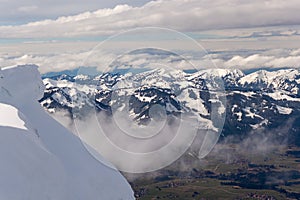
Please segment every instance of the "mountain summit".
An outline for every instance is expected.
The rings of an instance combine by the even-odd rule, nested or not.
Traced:
[[[100,154],[96,159],[90,155],[84,146],[81,140],[49,116],[40,105],[38,101],[44,94],[44,86],[36,65],[26,65],[3,68],[0,72],[0,155],[1,162],[0,171],[0,199],[8,199],[12,200],[31,199],[74,200],[103,199],[107,200],[124,199],[124,200],[135,199],[130,186],[120,173],[105,161],[99,162]]]
[[[298,69],[257,70],[246,74],[238,69],[207,69],[192,73],[188,73],[179,70],[167,71],[160,69],[155,69],[135,74],[130,73],[120,74],[106,73],[95,77],[78,75],[67,77],[63,74],[53,77],[44,78],[45,91],[44,96],[40,101],[42,106],[62,123],[70,116],[76,116],[78,110],[88,110],[87,107],[96,108],[98,112],[115,110],[115,104],[120,102],[115,100],[116,96],[125,96],[129,103],[128,115],[140,124],[146,124],[152,121],[150,114],[151,106],[159,104],[166,110],[167,115],[176,116],[186,112],[192,112],[207,124],[211,120],[212,106],[213,101],[219,114],[226,113],[224,126],[222,130],[222,136],[234,135],[238,137],[245,137],[249,133],[265,131],[274,133],[294,144],[300,145],[299,139],[300,101],[300,73]],[[221,102],[217,100],[222,98],[227,100]],[[125,108],[121,104],[118,108]]]

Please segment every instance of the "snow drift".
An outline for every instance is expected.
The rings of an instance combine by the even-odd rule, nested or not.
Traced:
[[[44,87],[36,65],[26,65],[3,68],[0,72],[0,158],[1,162],[0,169],[0,199],[20,200],[27,199],[33,200],[37,199],[70,200],[93,200],[97,199],[104,200],[110,200],[123,199],[125,200],[134,199],[132,190],[127,182],[118,171],[103,164],[89,154],[80,140],[44,112],[43,108],[39,105],[38,101],[43,95]]]

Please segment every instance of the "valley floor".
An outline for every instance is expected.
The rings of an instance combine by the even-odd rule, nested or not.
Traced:
[[[209,156],[202,160],[195,161],[188,155],[167,168],[158,172],[134,176],[129,174],[125,174],[130,181],[133,188],[134,188],[137,199],[142,200],[167,199],[178,199],[182,200],[203,199],[263,199],[267,200],[278,199],[300,199],[300,147],[279,147],[275,150],[259,154],[255,153],[244,154],[236,150],[236,145],[219,145],[218,149],[222,149],[222,153],[218,150],[213,151]]]

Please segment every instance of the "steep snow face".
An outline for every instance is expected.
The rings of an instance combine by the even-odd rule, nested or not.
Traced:
[[[35,65],[28,65],[24,66],[20,66],[8,67],[2,69],[2,81],[0,82],[1,86],[0,102],[6,102],[9,104],[20,105],[26,104],[29,102],[34,102],[43,97],[44,91],[44,85],[41,80],[40,75],[37,69],[38,67]]]
[[[0,199],[10,199],[14,200],[29,199],[63,199],[67,197],[64,189],[66,186],[66,181],[65,170],[57,158],[46,149],[39,139],[38,131],[34,129],[24,114],[22,114],[15,106],[0,103],[0,158],[1,162],[0,169]]]
[[[31,131],[7,126],[6,127],[0,126],[0,157],[1,161],[0,170],[0,199],[20,200],[25,199],[48,199],[52,200],[59,199],[59,200],[68,199],[65,191],[64,191],[67,185],[65,173],[65,169],[57,158],[49,152],[39,143],[34,135]],[[9,115],[10,120],[15,119],[10,117]]]
[[[0,199],[13,199],[11,200],[32,199],[70,200],[95,199],[103,199],[108,200],[123,199],[125,200],[134,199],[130,186],[120,173],[111,166],[99,155],[93,154],[98,157],[95,159],[85,148],[81,140],[67,130],[48,115],[44,111],[37,101],[43,94],[43,84],[36,66],[32,65],[5,68],[0,71],[0,150],[0,158],[1,162],[0,171]]]

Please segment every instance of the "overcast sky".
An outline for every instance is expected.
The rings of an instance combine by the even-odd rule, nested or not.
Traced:
[[[219,66],[243,68],[259,67],[300,67],[300,0],[285,1],[281,0],[161,0],[154,1],[144,0],[66,0],[62,1],[54,0],[0,0],[0,66],[31,63],[40,65],[43,72],[74,68],[78,67],[99,41],[123,31],[141,27],[158,27],[171,29],[191,35],[210,52],[217,52],[214,56],[214,61]],[[184,46],[175,41],[166,40],[168,46],[179,46],[182,50]],[[209,60],[205,58],[195,61],[201,66],[206,66]],[[115,56],[103,54],[100,58],[110,58]],[[195,56],[200,52],[194,52]]]
[[[61,16],[67,16],[81,13],[87,11],[94,11],[99,9],[108,8],[112,8],[120,4],[127,4],[133,6],[141,6],[151,0],[0,0],[0,25],[11,25],[22,24],[30,22],[35,21],[46,19],[54,19]]]
[[[217,0],[213,1],[209,0],[159,0],[146,3],[146,0],[120,0],[116,1],[107,0],[98,2],[91,0],[86,1],[78,0],[56,1],[58,0],[44,0],[40,1],[36,0],[17,1],[13,0],[12,1],[4,0],[8,2],[2,2],[0,10],[2,22],[8,24],[23,24],[15,26],[0,26],[0,38],[15,37],[73,37],[95,35],[109,35],[117,33],[121,31],[138,27],[155,26],[173,29],[184,32],[193,32],[218,29],[245,28],[272,26],[290,26],[300,24],[300,0],[289,0],[288,2],[281,0]],[[31,21],[35,23],[24,23],[25,21]],[[79,14],[71,15],[75,13]]]

